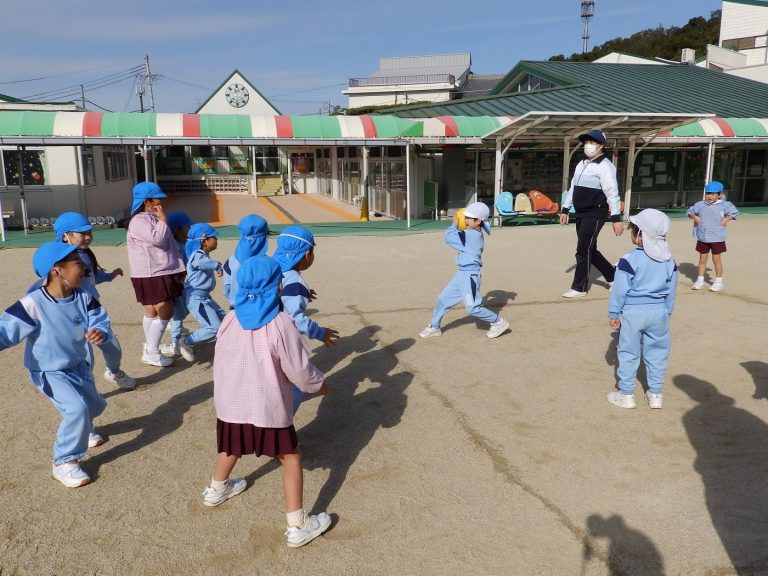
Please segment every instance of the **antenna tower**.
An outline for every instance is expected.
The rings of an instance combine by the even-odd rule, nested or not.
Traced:
[[[582,39],[583,40],[582,49],[582,53],[586,53],[588,51],[589,29],[589,21],[594,15],[595,0],[581,0],[581,18],[584,24]]]

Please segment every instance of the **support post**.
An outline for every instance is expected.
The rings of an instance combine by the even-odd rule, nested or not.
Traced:
[[[625,178],[625,188],[624,211],[624,216],[628,219],[630,211],[630,207],[632,190],[632,180],[634,169],[634,165],[636,156],[635,151],[635,139],[630,136],[627,157],[627,168]]]

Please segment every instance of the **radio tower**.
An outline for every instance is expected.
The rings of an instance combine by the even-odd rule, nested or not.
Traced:
[[[589,29],[589,21],[594,15],[595,0],[581,0],[581,18],[584,24],[582,39],[583,40],[582,53],[586,53],[588,51]]]

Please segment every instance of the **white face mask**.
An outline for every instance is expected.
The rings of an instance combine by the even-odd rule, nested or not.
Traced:
[[[592,158],[597,155],[598,151],[598,145],[594,143],[586,143],[583,148],[585,154],[588,158]]]

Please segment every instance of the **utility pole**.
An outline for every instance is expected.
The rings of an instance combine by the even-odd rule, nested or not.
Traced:
[[[81,90],[81,106],[84,110],[86,106],[85,98],[84,85],[82,84],[80,84]]]
[[[158,76],[151,73],[149,63],[149,56],[147,55],[144,59],[144,71],[137,76],[139,76],[139,80],[136,91],[140,101],[140,106],[141,112],[145,112],[144,103],[144,95],[148,86],[149,94],[149,110],[153,112],[155,111],[155,105],[153,91],[153,80]]]
[[[581,18],[584,24],[582,39],[583,40],[582,49],[582,53],[586,53],[588,51],[589,29],[589,21],[594,16],[595,0],[581,0]]]

